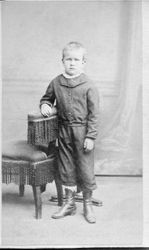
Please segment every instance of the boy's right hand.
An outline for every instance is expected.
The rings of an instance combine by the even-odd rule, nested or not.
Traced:
[[[52,113],[52,107],[51,107],[47,104],[42,104],[40,110],[42,115],[45,116],[50,116]]]

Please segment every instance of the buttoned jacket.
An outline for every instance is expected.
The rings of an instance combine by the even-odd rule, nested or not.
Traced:
[[[99,97],[97,88],[95,88],[94,84],[83,72],[81,75],[75,78],[65,78],[62,74],[53,79],[47,88],[46,92],[43,96],[40,101],[40,105],[46,103],[53,106],[56,100],[56,106],[57,108],[59,121],[64,122],[71,126],[80,125],[86,125],[86,137],[96,139],[98,130],[99,106]]]

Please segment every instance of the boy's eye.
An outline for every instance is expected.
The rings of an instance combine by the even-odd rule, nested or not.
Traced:
[[[66,58],[66,61],[74,61],[72,60],[76,61],[80,61],[79,60],[78,58],[71,59],[73,58]]]

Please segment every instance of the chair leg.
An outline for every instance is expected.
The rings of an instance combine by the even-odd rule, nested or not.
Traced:
[[[19,196],[22,197],[24,196],[24,184],[20,184],[19,187]]]
[[[40,186],[38,186],[32,185],[33,192],[34,196],[35,206],[35,217],[36,219],[40,219],[42,216],[42,204],[41,193]]]
[[[58,175],[56,173],[55,176],[55,182],[57,191],[58,205],[58,206],[62,206],[63,204],[63,191],[61,181]]]

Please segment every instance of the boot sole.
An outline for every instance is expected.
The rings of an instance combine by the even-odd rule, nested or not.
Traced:
[[[89,220],[84,216],[87,222],[91,224],[95,224],[97,222],[95,221],[91,221]]]
[[[66,216],[72,216],[76,214],[76,210],[73,211],[68,213],[62,216],[53,216],[55,215],[51,216],[51,218],[56,219],[64,218]]]

